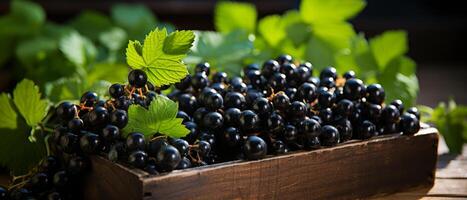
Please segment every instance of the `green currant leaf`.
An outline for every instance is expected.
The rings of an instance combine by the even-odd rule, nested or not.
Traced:
[[[231,32],[235,30],[243,30],[249,33],[254,33],[256,25],[257,15],[256,9],[253,4],[248,3],[230,2],[224,1],[217,4],[215,10],[214,18],[216,30],[223,33],[227,33]]]
[[[137,41],[130,41],[128,45],[126,53],[127,57],[127,62],[132,68],[141,69],[147,73],[149,81],[157,87],[164,85],[168,85],[179,82],[182,79],[188,74],[188,71],[182,60],[186,55],[190,49],[195,37],[193,31],[180,31],[172,32],[169,36],[166,29],[159,29],[157,28],[148,34],[145,39],[143,46]]]
[[[366,5],[366,0],[324,0],[302,0],[300,7],[300,12],[302,16],[303,20],[309,23],[322,22],[327,23],[338,22],[346,20],[354,16],[360,12]]]
[[[9,95],[5,93],[1,93],[3,94],[0,94],[0,128],[15,129],[17,128],[17,114],[15,110],[14,111],[13,103]]]
[[[125,135],[127,135],[132,132],[139,132],[144,134],[146,138],[152,137],[156,133],[160,133],[172,137],[179,138],[184,136],[188,134],[189,132],[182,123],[182,119],[176,117],[178,109],[178,104],[172,101],[164,96],[157,96],[151,103],[147,110],[142,107],[137,105],[133,105],[129,107],[128,114],[129,122],[123,131]]]
[[[370,46],[373,54],[380,70],[384,70],[389,62],[393,59],[403,55],[408,51],[408,47],[407,34],[405,31],[387,31],[380,35],[371,39],[370,40]]]
[[[39,92],[39,88],[35,85],[33,81],[25,79],[19,83],[16,87],[13,92],[13,100],[18,110],[26,121],[29,126],[34,127],[46,116],[49,105],[47,100],[41,99],[41,93]]]

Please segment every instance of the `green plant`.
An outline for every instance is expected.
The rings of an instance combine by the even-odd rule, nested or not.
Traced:
[[[291,10],[282,15],[270,15],[258,20],[255,8],[251,3],[221,2],[215,8],[215,27],[220,32],[197,32],[198,38],[192,53],[185,61],[191,64],[201,61],[211,62],[213,68],[240,75],[242,66],[252,63],[258,63],[263,60],[283,54],[290,54],[298,61],[311,61],[315,70],[320,70],[327,66],[334,66],[341,72],[353,69],[366,83],[380,82],[388,92],[388,102],[400,97],[408,105],[414,105],[418,91],[418,82],[415,72],[416,66],[415,62],[405,55],[408,50],[407,33],[403,31],[389,31],[369,40],[365,38],[363,33],[357,33],[348,20],[358,14],[367,4],[364,0],[341,1],[337,0],[324,1],[314,0],[302,0],[299,10]]]
[[[172,25],[160,22],[157,19],[149,9],[141,5],[117,4],[111,8],[111,15],[107,16],[95,11],[85,11],[70,21],[59,25],[46,20],[46,16],[43,9],[37,4],[29,1],[12,1],[9,13],[0,17],[0,26],[9,28],[0,30],[0,68],[12,68],[10,75],[12,79],[20,80],[24,78],[28,78],[36,82],[52,102],[77,99],[85,90],[92,90],[104,95],[110,82],[123,82],[129,68],[123,67],[125,63],[124,54],[121,53],[125,46],[127,38],[144,39],[144,34],[157,27],[166,27],[170,33],[173,29]]]
[[[448,147],[450,152],[458,154],[462,153],[463,146],[467,141],[467,106],[461,105],[457,105],[453,99],[448,102],[440,102],[436,108],[432,108],[425,106],[418,106],[422,114],[422,121],[434,124],[438,129],[440,133],[443,137]]]

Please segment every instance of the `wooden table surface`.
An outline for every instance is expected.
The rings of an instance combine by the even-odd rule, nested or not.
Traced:
[[[440,143],[438,153],[439,154],[437,168],[435,183],[432,188],[418,188],[386,196],[370,198],[376,200],[388,199],[392,200],[407,199],[440,200],[443,199],[454,200],[467,199],[467,143],[464,147],[464,152],[460,155],[453,155],[449,154],[446,146],[443,140],[440,140]],[[0,174],[0,185],[4,185],[8,183],[8,177],[4,175]]]
[[[378,200],[388,199],[393,200],[417,199],[428,200],[454,200],[467,199],[467,144],[464,146],[462,155],[455,155],[449,154],[446,146],[443,140],[440,137],[440,142],[438,150],[439,155],[438,159],[435,183],[432,188],[420,188],[402,192],[387,196],[378,197],[371,199]]]

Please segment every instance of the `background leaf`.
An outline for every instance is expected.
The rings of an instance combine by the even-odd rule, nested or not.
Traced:
[[[60,49],[67,58],[73,63],[78,66],[83,66],[91,62],[97,55],[97,51],[93,43],[86,38],[82,36],[76,32],[74,32],[61,39],[59,45]]]
[[[400,56],[405,54],[408,50],[407,33],[404,31],[387,31],[383,33],[383,34],[371,39],[370,44],[373,54],[378,65],[381,70],[384,70],[387,64],[393,59]]]
[[[254,33],[256,26],[257,15],[255,7],[251,4],[247,3],[232,2],[224,1],[218,3],[215,8],[214,15],[215,24],[216,30],[222,33],[228,33],[237,30],[243,30],[249,33]]]
[[[346,20],[354,16],[362,10],[366,6],[366,2],[363,0],[309,0],[302,0],[300,7],[300,12],[304,20],[309,23],[322,22],[328,23],[333,22],[337,22]]]

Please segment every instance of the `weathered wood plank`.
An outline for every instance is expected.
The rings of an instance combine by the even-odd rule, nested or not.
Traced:
[[[438,161],[438,165],[436,175],[437,178],[463,178],[467,179],[467,160],[449,160],[451,161],[439,162]]]
[[[386,197],[388,198],[423,197],[458,197],[467,198],[467,179],[436,179],[434,185],[431,189],[427,188],[421,188],[404,192],[399,193]]]
[[[258,161],[248,162],[242,162],[190,171],[174,172],[165,176],[160,176],[144,179],[144,190],[147,195],[145,199],[185,199],[189,198],[202,199],[298,199],[357,198],[382,193],[388,193],[419,185],[431,185],[434,177],[433,171],[436,163],[437,135],[431,134],[412,137],[398,136],[377,139],[344,145],[337,147],[270,158]]]
[[[87,194],[86,199],[330,199],[361,198],[378,194],[387,194],[422,185],[429,188],[433,184],[434,170],[436,165],[438,137],[436,129],[422,129],[419,134],[412,136],[389,135],[366,141],[355,141],[334,147],[267,158],[259,161],[236,161],[203,167],[177,171],[157,176],[150,176],[143,172],[129,169],[101,158],[93,158],[93,173],[86,184]]]

